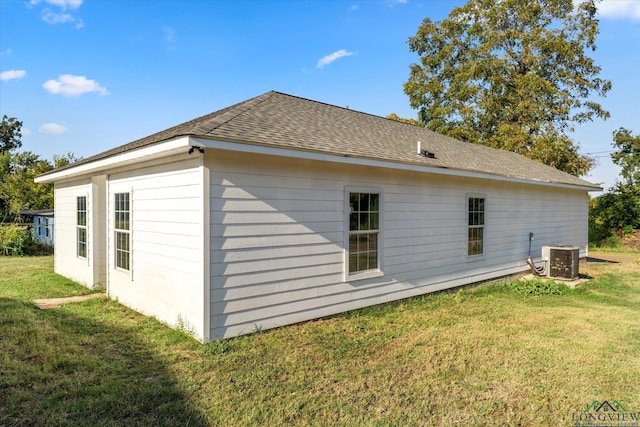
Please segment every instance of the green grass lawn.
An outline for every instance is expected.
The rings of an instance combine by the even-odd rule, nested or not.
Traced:
[[[607,264],[588,271],[595,278],[578,289],[554,288],[550,295],[528,296],[527,287],[500,283],[449,293],[439,293],[201,346],[186,335],[101,297],[44,311],[35,307],[32,299],[82,294],[90,291],[52,273],[52,257],[0,258],[0,426],[57,426],[66,425],[111,426],[370,425],[374,426],[437,425],[519,425],[572,425],[571,416],[596,400],[620,401],[627,409],[640,412],[640,265],[635,254],[628,268]],[[550,290],[536,285],[528,290]]]

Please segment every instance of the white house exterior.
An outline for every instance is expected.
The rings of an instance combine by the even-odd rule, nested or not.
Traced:
[[[206,342],[489,279],[528,270],[529,233],[535,233],[531,254],[535,260],[544,245],[561,244],[579,246],[581,255],[586,256],[588,193],[600,187],[515,154],[457,141],[415,126],[275,92],[271,92],[45,174],[36,181],[55,183],[55,272],[89,286],[103,285],[112,299],[173,326],[184,326]],[[429,151],[436,157],[417,155],[417,141]]]

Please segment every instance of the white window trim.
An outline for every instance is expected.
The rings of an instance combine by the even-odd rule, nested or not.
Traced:
[[[344,213],[343,217],[344,227],[344,251],[343,270],[344,282],[352,282],[384,276],[383,265],[383,251],[384,215],[384,197],[382,188],[376,187],[346,186],[344,190]],[[350,193],[361,193],[378,194],[379,198],[379,210],[378,247],[378,267],[375,269],[352,273],[349,272],[349,248],[350,226],[350,214],[349,209],[350,203]]]
[[[487,230],[487,195],[482,193],[467,193],[465,199],[465,256],[468,261],[480,260],[484,258],[486,254]],[[482,227],[483,231],[482,249],[482,253],[479,254],[469,255],[468,245],[469,241],[468,233],[471,226],[469,224],[469,200],[474,198],[480,198],[484,200],[484,223]]]
[[[113,237],[114,241],[113,248],[113,254],[114,258],[113,265],[114,270],[131,275],[132,267],[132,240],[131,236],[132,222],[132,195],[131,191],[118,191],[113,193]],[[116,228],[116,194],[129,194],[129,226],[128,230]],[[129,262],[128,269],[123,268],[118,266],[118,238],[117,240],[118,233],[127,233],[129,242],[128,246]]]
[[[77,196],[76,199],[76,257],[84,260],[88,259],[89,238],[88,233],[88,198],[86,194],[82,196]],[[84,197],[84,213],[85,225],[78,225],[78,200],[80,197]],[[85,255],[83,256],[79,254],[79,242],[80,244],[79,236],[81,228],[84,230],[85,240]]]

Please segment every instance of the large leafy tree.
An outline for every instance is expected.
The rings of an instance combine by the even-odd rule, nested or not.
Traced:
[[[0,198],[4,199],[8,209],[8,214],[16,214],[21,210],[44,209],[53,207],[53,193],[51,185],[36,184],[33,180],[36,176],[54,169],[49,161],[41,159],[38,155],[29,151],[17,153],[6,153],[2,156],[7,158],[2,163],[5,169],[3,178],[0,184]]]
[[[6,115],[4,115],[0,124],[0,154],[2,154],[21,147],[22,144],[21,139],[22,135],[21,133],[22,123],[15,118],[10,118]]]
[[[593,51],[598,30],[595,0],[585,0],[575,4],[570,0],[470,0],[466,5],[453,9],[446,19],[435,23],[426,17],[415,35],[409,39],[409,49],[420,56],[420,62],[412,65],[409,80],[403,85],[412,107],[418,109],[419,119],[430,129],[462,140],[517,152],[575,175],[585,174],[593,165],[593,159],[579,153],[578,147],[569,136],[575,124],[608,117],[609,113],[591,99],[592,95],[606,96],[612,83],[599,77],[600,69],[588,55],[588,51]]]
[[[640,189],[640,134],[633,136],[631,131],[624,128],[620,128],[613,133],[614,142],[612,143],[615,150],[611,155],[613,162],[622,168],[621,175],[625,180],[625,184]]]
[[[13,221],[21,210],[32,210],[53,208],[53,184],[35,184],[34,178],[57,167],[61,167],[78,160],[72,152],[64,155],[55,155],[51,162],[30,151],[23,152],[7,152],[0,155],[0,223]]]
[[[617,182],[615,186],[602,195],[590,201],[589,213],[590,229],[590,237],[599,240],[607,237],[614,233],[623,234],[624,230],[640,228],[640,135],[633,136],[631,131],[623,127],[613,132],[613,145],[615,149],[611,155],[613,162],[621,167],[622,182]]]

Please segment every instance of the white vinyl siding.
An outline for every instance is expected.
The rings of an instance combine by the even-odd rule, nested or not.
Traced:
[[[203,322],[204,312],[203,289],[204,283],[202,254],[203,228],[203,173],[200,154],[189,155],[185,153],[162,160],[140,164],[110,174],[108,184],[109,221],[108,227],[109,251],[109,295],[126,305],[145,314],[154,316],[170,325],[180,324],[192,331],[200,338],[204,337]],[[128,210],[124,199],[116,207],[116,194],[129,194]],[[127,237],[129,246],[117,240]],[[125,253],[129,249],[128,269]]]
[[[93,286],[96,282],[93,273],[91,253],[88,249],[92,240],[91,233],[94,218],[90,208],[92,204],[91,191],[91,179],[87,179],[68,182],[56,182],[54,188],[55,226],[54,240],[55,250],[54,268],[55,272],[71,279],[88,287]],[[78,213],[78,198],[83,198],[87,203],[83,206],[86,210],[80,219]],[[86,230],[85,243],[83,249],[79,244],[82,237],[79,232],[80,229]],[[79,226],[79,220],[87,225]]]
[[[579,245],[585,255],[587,236],[586,191],[404,172],[255,155],[215,151],[208,159],[211,175],[211,309],[211,338],[216,339],[315,318],[357,308],[466,284],[527,270],[528,232],[536,234],[532,256],[539,256],[541,246],[556,243]],[[349,229],[345,191],[357,192],[363,188],[378,188],[377,192],[384,195],[384,217],[380,222],[380,247],[385,249],[378,260],[384,267],[384,274],[356,282],[345,281],[347,242],[344,231]],[[491,215],[484,218],[483,256],[468,264],[468,213],[463,202],[472,194],[482,194],[485,200],[491,200]]]

